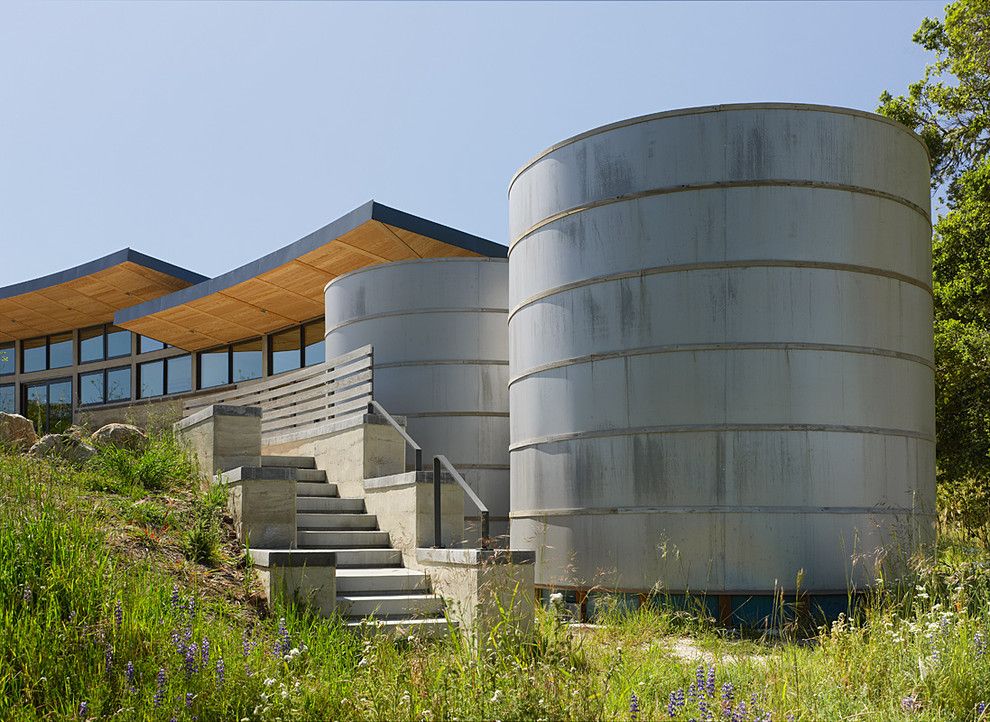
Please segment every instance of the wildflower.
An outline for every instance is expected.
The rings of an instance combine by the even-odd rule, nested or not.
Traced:
[[[700,700],[698,703],[698,709],[702,720],[710,720],[711,716],[707,702],[704,700]]]
[[[194,700],[194,696],[192,692],[187,692],[185,698],[185,703],[187,708],[191,708],[193,700]]]
[[[198,650],[197,646],[194,642],[186,647],[185,656],[185,668],[187,676],[191,676],[197,672],[197,654]]]
[[[25,584],[22,596],[23,601],[27,604],[31,603],[33,598],[33,594],[32,590],[30,586]]]
[[[181,606],[179,591],[179,587],[176,583],[173,587],[171,597],[171,605],[174,610],[178,610]]]
[[[699,691],[703,689],[705,684],[705,665],[699,665],[696,670],[695,686]]]
[[[980,701],[976,706],[976,710],[977,720],[982,720],[985,713],[990,705],[986,702]]]
[[[156,691],[153,702],[155,708],[159,707],[164,699],[165,692],[166,676],[165,669],[160,667],[157,677],[157,684]]]
[[[88,711],[88,704],[86,701],[82,701],[79,707],[78,716],[82,719],[86,719]]]
[[[117,599],[115,606],[114,615],[115,623],[115,627],[119,630],[122,624],[123,618],[123,614],[121,601]]]
[[[217,682],[218,686],[223,686],[225,679],[225,667],[223,658],[218,658],[216,665],[216,674]]]
[[[668,715],[673,719],[677,714],[685,705],[685,695],[683,689],[679,689],[670,693],[668,704]]]
[[[107,643],[105,649],[105,672],[108,677],[110,676],[112,670],[113,660],[113,649],[109,642]]]
[[[133,663],[130,661],[128,661],[125,667],[125,673],[129,688],[132,693],[135,691],[135,669]]]
[[[279,620],[278,629],[278,638],[275,644],[275,657],[283,657],[291,648],[291,641],[287,629],[284,616]]]
[[[986,639],[982,632],[977,631],[974,636],[973,641],[976,654],[977,657],[982,657],[986,651]]]
[[[906,712],[915,712],[921,710],[921,704],[916,695],[912,694],[902,699],[901,704],[902,710]]]
[[[189,618],[192,619],[195,613],[195,600],[191,595],[187,604],[187,610]]]
[[[708,671],[705,687],[706,694],[710,697],[713,697],[715,693],[716,675],[716,670],[714,664]]]
[[[177,654],[181,656],[185,656],[185,646],[179,634],[178,630],[173,630],[171,634],[171,640],[175,648]]]
[[[201,643],[201,657],[203,669],[209,665],[210,653],[210,644],[209,639],[204,637]]]
[[[730,702],[733,700],[734,694],[734,687],[731,682],[727,682],[722,685],[721,692],[722,692],[721,697],[723,701]]]
[[[639,702],[637,697],[635,693],[632,693],[630,697],[629,708],[630,719],[634,722],[638,719],[639,706]]]
[[[732,722],[744,722],[748,717],[747,707],[745,702],[741,701],[736,708],[735,712],[732,714],[731,718]]]

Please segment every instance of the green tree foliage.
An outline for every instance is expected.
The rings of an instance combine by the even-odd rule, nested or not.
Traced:
[[[932,185],[946,190],[945,211],[933,228],[933,285],[935,305],[936,410],[939,495],[942,513],[985,537],[990,519],[990,0],[959,0],[946,6],[944,20],[924,19],[913,40],[936,56],[920,80],[909,87],[907,95],[895,97],[885,91],[880,98],[879,112],[916,130],[927,143],[932,159]]]

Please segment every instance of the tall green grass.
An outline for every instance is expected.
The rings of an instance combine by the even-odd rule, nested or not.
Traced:
[[[196,519],[170,511],[174,495],[194,496],[193,478],[177,461],[148,488],[117,461],[76,469],[55,462],[0,455],[0,719],[365,720],[707,719],[730,720],[976,720],[978,704],[990,696],[990,560],[985,549],[949,539],[937,560],[920,560],[908,576],[883,581],[856,613],[805,638],[779,633],[746,639],[686,610],[647,605],[632,612],[618,604],[604,613],[597,628],[576,629],[552,612],[539,612],[532,635],[499,635],[483,646],[467,645],[455,631],[438,641],[400,640],[345,629],[340,622],[281,605],[262,615],[196,581],[226,571],[149,553],[135,560],[110,542],[127,526],[149,527],[179,540],[194,527]]]

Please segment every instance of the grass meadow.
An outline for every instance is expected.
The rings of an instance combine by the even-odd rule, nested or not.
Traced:
[[[463,643],[456,630],[440,640],[393,639],[354,631],[289,606],[267,609],[223,514],[222,493],[199,493],[189,465],[167,434],[139,455],[107,450],[81,468],[0,453],[0,720],[565,720],[990,720],[982,705],[990,700],[990,553],[951,529],[943,531],[937,558],[916,560],[909,578],[876,589],[855,612],[817,630],[779,629],[748,633],[722,629],[704,615],[652,604],[628,613],[617,606],[591,627],[576,628],[551,611],[541,611],[530,636],[496,635],[481,652]]]

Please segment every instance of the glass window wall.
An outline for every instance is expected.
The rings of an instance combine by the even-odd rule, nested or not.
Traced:
[[[166,393],[171,394],[187,392],[192,391],[192,372],[191,355],[180,356],[166,359]]]
[[[138,368],[139,398],[146,398],[164,395],[164,361],[160,360],[158,361],[148,362],[139,364]]]
[[[0,344],[0,375],[7,375],[14,374],[16,370],[16,357],[14,344],[6,345]]]
[[[0,412],[13,414],[16,413],[15,394],[15,386],[11,384],[9,385],[0,385]]]
[[[165,344],[159,341],[143,336],[139,336],[139,353],[143,354],[161,350],[167,347]]]
[[[325,342],[324,338],[325,328],[325,323],[322,319],[303,326],[304,356],[304,362],[305,366],[310,366],[325,362]]]
[[[123,368],[109,369],[106,373],[106,400],[109,404],[111,402],[126,401],[131,399],[131,371],[130,367],[121,367]]]
[[[301,337],[300,330],[298,327],[274,334],[270,337],[271,369],[271,374],[276,374],[300,368],[301,362]]]
[[[94,327],[95,328],[81,329],[79,336],[79,359],[80,363],[85,363],[103,360],[105,357],[104,326]]]
[[[49,336],[49,368],[54,369],[68,367],[73,365],[73,334],[71,332],[62,334]]]
[[[230,368],[229,347],[206,351],[199,353],[199,362],[200,388],[207,388],[230,384]]]
[[[105,400],[105,375],[103,370],[79,375],[79,401],[81,405],[102,404]]]
[[[41,338],[29,339],[22,341],[22,373],[28,373],[47,369],[47,339],[44,337]]]
[[[232,365],[232,381],[236,383],[241,381],[262,378],[262,340],[258,339],[236,344],[231,347]]]
[[[111,325],[106,328],[106,358],[116,358],[130,355],[132,352],[131,332]]]

